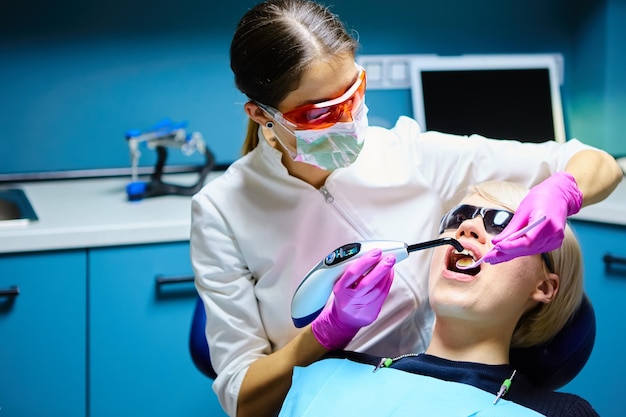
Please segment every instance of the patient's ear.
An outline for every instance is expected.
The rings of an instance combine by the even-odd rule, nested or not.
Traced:
[[[559,287],[560,278],[557,274],[553,273],[548,273],[544,279],[538,283],[537,287],[533,293],[532,298],[536,301],[542,303],[550,303],[558,291]]]

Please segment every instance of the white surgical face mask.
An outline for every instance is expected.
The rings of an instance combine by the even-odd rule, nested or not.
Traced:
[[[328,171],[332,171],[338,168],[347,167],[355,161],[363,147],[364,141],[368,126],[367,113],[368,109],[364,102],[353,116],[353,122],[339,122],[325,129],[313,130],[298,130],[294,132],[296,138],[297,150],[294,160],[308,163]]]

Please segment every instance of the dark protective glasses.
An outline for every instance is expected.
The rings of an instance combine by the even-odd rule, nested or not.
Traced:
[[[323,129],[331,126],[340,121],[345,114],[349,113],[351,114],[361,106],[364,100],[366,81],[366,72],[362,67],[358,67],[359,71],[355,83],[344,93],[338,97],[327,101],[300,106],[296,108],[283,113],[271,107],[257,103],[262,108],[269,113],[278,122],[300,130],[310,130]]]
[[[479,207],[467,204],[463,204],[455,207],[443,216],[440,225],[439,232],[440,234],[447,230],[458,229],[464,221],[474,219],[478,214],[482,217],[484,226],[486,232],[492,235],[496,235],[502,232],[509,223],[513,217],[514,213],[504,209],[499,209]],[[542,257],[549,271],[554,272],[551,260],[548,253],[541,253]]]
[[[446,214],[441,220],[439,233],[443,233],[445,230],[456,229],[466,220],[474,219],[479,214],[482,218],[486,232],[493,235],[496,235],[503,231],[513,217],[514,213],[510,211],[502,209],[496,209],[472,206],[472,205],[463,204],[455,207]]]

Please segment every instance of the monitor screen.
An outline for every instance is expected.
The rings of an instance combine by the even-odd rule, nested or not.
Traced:
[[[419,123],[422,130],[431,130],[464,135],[478,134],[496,139],[512,139],[527,142],[542,142],[550,140],[565,142],[565,132],[560,94],[562,57],[556,54],[480,55],[442,56],[418,58],[411,60],[411,85],[414,116]]]

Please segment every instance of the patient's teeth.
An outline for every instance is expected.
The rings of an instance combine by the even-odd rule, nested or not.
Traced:
[[[476,258],[473,252],[467,249],[462,250],[464,251],[460,251],[460,252],[455,250],[454,253],[456,254],[469,256],[473,258],[473,259],[477,259]]]

